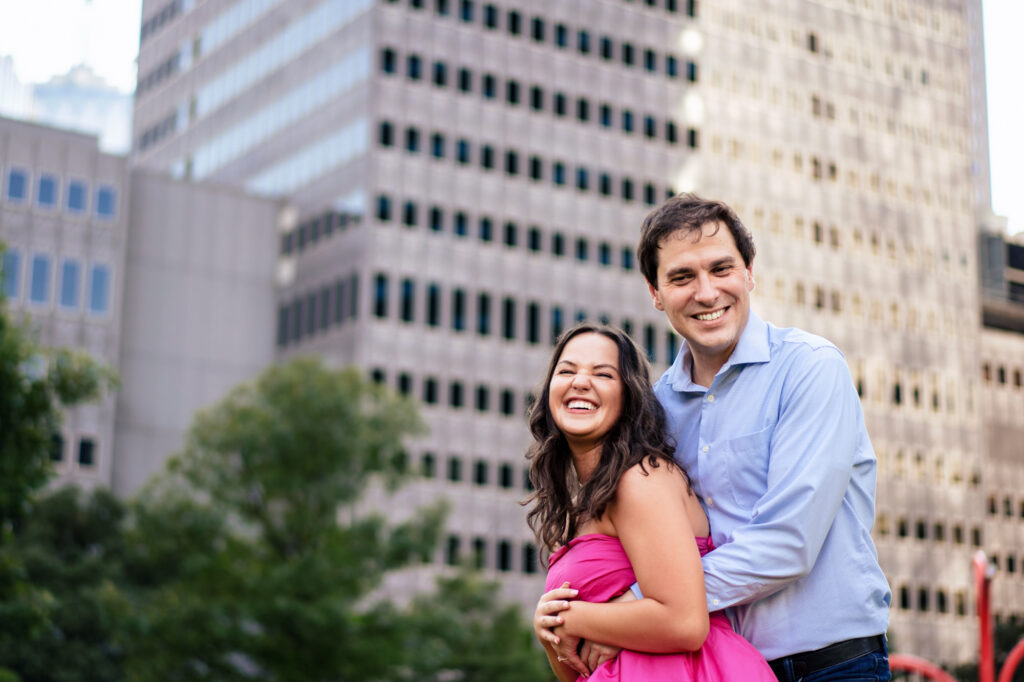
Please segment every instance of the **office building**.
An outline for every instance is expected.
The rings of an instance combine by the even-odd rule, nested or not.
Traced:
[[[119,354],[127,207],[125,197],[127,166],[125,158],[101,153],[95,137],[0,117],[0,239],[6,246],[2,263],[3,289],[14,316],[27,315],[29,324],[43,345],[76,347],[108,366],[116,367]],[[73,480],[87,487],[111,484],[115,396],[109,393],[97,404],[81,405],[65,413],[61,440],[55,441],[52,456],[58,480]]]
[[[453,501],[448,531],[435,563],[448,565],[467,558],[500,576],[506,595],[532,606],[540,590],[540,568],[519,501],[526,495],[523,417],[556,335],[578,319],[606,320],[629,329],[662,371],[678,349],[678,339],[651,304],[634,259],[638,227],[647,211],[677,191],[690,190],[729,201],[753,231],[758,247],[754,307],[777,324],[801,326],[836,341],[850,363],[879,459],[877,546],[893,590],[892,632],[897,649],[951,664],[975,656],[970,559],[988,540],[985,390],[980,384],[977,230],[989,203],[979,0],[934,3],[910,0],[788,0],[781,2],[669,0],[299,0],[145,1],[133,137],[137,164],[196,182],[213,181],[288,200],[298,210],[296,224],[281,235],[276,340],[279,358],[310,352],[363,367],[370,376],[420,400],[432,432],[409,447],[413,463],[425,477],[394,502],[399,512],[441,494]]]

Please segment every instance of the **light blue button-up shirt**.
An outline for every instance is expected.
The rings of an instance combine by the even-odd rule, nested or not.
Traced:
[[[703,557],[709,611],[726,609],[738,631],[770,660],[852,638],[885,633],[891,594],[869,532],[874,520],[876,461],[864,424],[860,402],[843,357],[833,343],[798,329],[782,329],[766,323],[752,313],[732,355],[707,388],[691,381],[691,356],[686,344],[654,388],[667,413],[669,428],[677,443],[676,455],[691,477],[695,491],[704,501],[716,549]]]

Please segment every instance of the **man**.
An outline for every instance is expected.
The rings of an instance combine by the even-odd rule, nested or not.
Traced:
[[[754,287],[754,247],[750,234],[728,205],[680,194],[650,213],[644,222],[637,256],[654,303],[685,341],[676,359],[655,386],[677,444],[676,454],[705,504],[716,549],[703,558],[709,611],[727,609],[737,631],[761,651],[780,680],[890,679],[885,640],[891,595],[869,533],[873,523],[876,462],[863,422],[859,399],[840,351],[826,340],[797,329],[781,329],[766,323],[750,311],[749,296]],[[571,641],[564,641],[558,655],[578,661]],[[591,665],[604,656],[588,653]]]

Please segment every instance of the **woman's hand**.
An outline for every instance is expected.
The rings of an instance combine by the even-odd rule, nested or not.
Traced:
[[[538,639],[544,646],[553,669],[557,666],[564,666],[562,670],[568,668],[580,675],[589,676],[591,671],[577,653],[579,638],[564,633],[562,612],[570,609],[570,600],[578,596],[578,591],[570,588],[570,584],[566,582],[561,586],[542,595],[535,610],[534,623],[534,632]],[[562,633],[561,637],[554,632],[554,628],[561,628]],[[562,676],[556,669],[556,674],[561,680]]]
[[[578,591],[569,587],[569,582],[564,582],[561,587],[552,590],[542,595],[536,607],[533,623],[535,635],[542,644],[554,647],[559,643],[559,639],[552,630],[564,622],[560,613],[570,608],[569,600],[577,596]]]

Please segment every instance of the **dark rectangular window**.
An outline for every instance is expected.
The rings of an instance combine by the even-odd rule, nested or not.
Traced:
[[[440,323],[440,288],[436,283],[432,283],[427,286],[426,301],[426,324],[431,327],[437,327]]]
[[[555,26],[554,32],[555,36],[555,43],[558,48],[565,48],[568,44],[568,28],[563,24],[560,23]]]
[[[554,103],[553,107],[555,115],[561,117],[566,115],[567,105],[567,99],[564,93],[556,93],[554,97]]]
[[[435,10],[438,15],[445,16],[449,15],[450,11],[449,0],[436,0],[435,5]]]
[[[522,558],[522,569],[525,574],[536,574],[539,570],[539,564],[536,547],[531,543],[527,543],[523,545]]]
[[[461,92],[471,92],[473,87],[472,82],[472,74],[468,69],[460,68],[458,75],[458,87]]]
[[[414,54],[407,57],[406,69],[407,77],[412,80],[419,80],[422,76],[422,59],[417,55]]]
[[[650,138],[654,138],[657,134],[657,130],[656,121],[654,117],[650,116],[645,116],[644,121],[644,133],[646,137]]]
[[[320,304],[319,327],[321,331],[328,328],[330,321],[330,287],[325,287],[321,290],[320,297]]]
[[[484,385],[477,385],[475,392],[475,407],[477,411],[484,412],[488,411],[490,408],[490,396],[488,387]]]
[[[653,205],[657,203],[657,194],[656,189],[654,185],[650,183],[645,183],[644,190],[644,200],[645,204],[649,205]]]
[[[633,45],[628,43],[623,43],[621,56],[623,65],[632,66],[635,64],[635,51]]]
[[[646,70],[650,72],[656,71],[657,67],[657,59],[656,54],[653,50],[645,49],[644,52],[644,65]]]
[[[513,222],[509,221],[504,224],[504,236],[503,241],[506,246],[515,247],[518,245],[518,230],[517,225]]]
[[[425,379],[423,386],[423,402],[429,405],[436,404],[438,400],[438,395],[437,380],[431,376]]]
[[[308,296],[305,308],[307,313],[306,320],[306,334],[311,335],[316,331],[317,325],[317,316],[318,312],[317,303],[317,297],[315,293],[310,293]]]
[[[565,165],[561,162],[553,162],[553,182],[557,185],[564,185],[566,181],[565,176]]]
[[[515,408],[515,400],[513,391],[509,389],[505,389],[501,392],[500,405],[500,410],[502,415],[509,416],[513,415]]]
[[[602,127],[610,127],[613,125],[612,108],[606,104],[601,104],[599,112],[600,123]]]
[[[488,242],[493,241],[493,220],[489,217],[485,216],[480,218],[479,223],[479,232],[478,234],[481,241]]]
[[[489,99],[493,99],[496,95],[496,77],[492,74],[486,74],[483,76],[482,87],[482,93],[484,98]]]
[[[551,329],[550,341],[553,346],[556,343],[558,338],[564,330],[564,313],[560,306],[552,306],[550,315]]]
[[[697,82],[698,78],[698,72],[696,63],[691,61],[687,61],[686,66],[686,77],[687,81],[692,82]]]
[[[477,460],[474,462],[473,473],[473,482],[477,485],[486,485],[489,477],[488,472],[488,463],[484,460]]]
[[[634,186],[633,181],[629,178],[623,178],[621,182],[621,198],[627,201],[632,201],[634,197]]]
[[[415,227],[418,223],[418,213],[416,204],[411,201],[406,201],[403,206],[403,222],[406,227]]]
[[[600,39],[600,55],[603,60],[611,60],[613,57],[613,42],[609,37],[605,36]]]
[[[530,105],[533,110],[540,111],[544,109],[544,96],[543,89],[538,86],[532,86],[530,93]]]
[[[378,220],[382,222],[388,222],[391,218],[391,199],[385,195],[380,195],[377,199],[377,211],[376,215]]]
[[[474,21],[474,4],[473,0],[461,0],[460,5],[460,19],[464,22],[470,23]]]
[[[506,462],[501,464],[499,468],[498,481],[501,488],[508,489],[514,487],[514,470],[512,465]]]
[[[527,247],[531,252],[539,252],[542,247],[542,236],[541,231],[538,227],[534,226],[528,230]]]
[[[510,340],[514,339],[516,335],[516,304],[514,298],[506,297],[503,301],[502,330],[502,334],[503,338]]]
[[[587,240],[584,238],[577,238],[576,243],[576,259],[579,261],[584,262],[588,260],[589,256],[589,246]]]
[[[677,127],[675,123],[671,121],[667,121],[665,125],[665,138],[668,143],[675,144],[678,142],[678,136]]]
[[[445,563],[451,566],[455,566],[459,565],[461,548],[460,547],[461,542],[459,537],[451,534],[447,539],[445,547]]]
[[[448,468],[447,477],[449,481],[458,482],[462,480],[462,462],[460,458],[453,456],[448,458]]]
[[[388,278],[386,274],[382,273],[378,273],[375,278],[374,301],[374,313],[377,318],[386,318],[388,314]]]
[[[51,462],[61,462],[64,458],[64,452],[65,442],[63,437],[58,433],[54,433],[51,439],[50,456]]]
[[[552,234],[551,247],[552,254],[557,257],[563,256],[565,252],[564,237],[561,233],[556,232]]]
[[[502,540],[497,544],[496,561],[496,566],[499,571],[507,572],[512,570],[511,561],[511,544],[506,540]]]
[[[655,361],[656,343],[656,334],[654,326],[650,324],[646,324],[644,327],[644,348],[649,361],[653,363]]]
[[[539,305],[534,302],[530,302],[527,308],[527,341],[532,344],[540,343],[540,312]]]
[[[577,34],[577,50],[582,54],[589,54],[590,50],[590,38],[589,33],[581,29]]]
[[[589,102],[584,98],[579,98],[577,101],[577,119],[582,122],[586,122],[589,121]]]
[[[439,87],[443,87],[447,85],[447,67],[445,63],[438,61],[433,63],[433,84]]]
[[[381,146],[388,147],[393,146],[394,142],[394,136],[393,125],[387,121],[382,121],[379,126],[379,130],[378,141]]]
[[[444,218],[442,208],[435,206],[430,209],[430,221],[429,223],[431,231],[435,232],[439,232],[443,231],[443,224]]]
[[[465,139],[459,139],[456,144],[456,159],[458,163],[464,165],[470,163],[471,151],[470,143]]]
[[[576,188],[581,191],[587,191],[589,188],[589,175],[587,169],[579,166],[576,171]]]
[[[397,388],[399,393],[404,396],[410,395],[412,390],[412,378],[410,374],[406,373],[399,373],[397,380]]]
[[[673,78],[677,78],[679,74],[678,63],[678,59],[672,55],[667,55],[665,58],[665,72],[668,77]]]
[[[418,153],[420,144],[419,139],[419,132],[417,128],[410,127],[405,130],[405,148],[408,153]]]
[[[623,110],[621,118],[621,126],[623,130],[628,133],[632,133],[634,129],[634,118],[633,113],[629,110]]]
[[[451,323],[452,329],[456,331],[465,331],[465,306],[466,308],[465,293],[460,289],[455,289],[452,294]]]
[[[603,266],[611,266],[611,246],[606,242],[600,242],[598,249],[598,261]]]
[[[514,106],[520,104],[520,86],[518,82],[510,79],[506,83],[506,102],[509,104]]]
[[[539,157],[531,155],[529,165],[530,163],[529,174],[531,179],[539,181],[543,179],[543,162]]]
[[[410,323],[415,321],[415,283],[410,279],[403,279],[401,287],[401,309],[400,313],[402,321]]]
[[[459,211],[455,215],[453,231],[456,236],[463,237],[468,236],[468,216],[463,212]]]
[[[693,128],[688,128],[687,133],[687,143],[690,148],[699,148],[699,134],[697,130]]]
[[[521,16],[519,12],[514,10],[510,10],[507,15],[507,28],[509,34],[518,35],[521,33]]]
[[[95,465],[95,442],[89,438],[83,438],[79,440],[78,455],[78,464],[83,467],[91,467]]]
[[[358,316],[359,306],[359,274],[354,274],[350,277],[349,290],[349,305],[348,309],[350,318],[355,320]]]
[[[518,155],[516,151],[512,150],[505,151],[505,173],[513,176],[518,175],[519,170],[518,167]]]
[[[545,27],[544,20],[539,17],[533,17],[531,24],[531,35],[533,40],[537,42],[543,42],[545,39]]]
[[[599,190],[602,196],[610,196],[612,192],[612,183],[610,175],[606,173],[602,173],[599,178]]]
[[[462,408],[464,405],[463,388],[462,382],[454,381],[449,384],[449,388],[448,403],[450,407],[458,409]]]
[[[480,160],[480,164],[482,168],[489,170],[494,169],[494,149],[489,145],[484,145],[481,147]]]
[[[477,333],[482,336],[489,336],[491,328],[491,300],[489,294],[483,293],[479,293],[477,300]]]
[[[491,4],[484,5],[484,25],[491,30],[498,28],[498,11],[497,7]]]
[[[26,200],[28,196],[28,175],[24,170],[13,168],[8,171],[8,176],[6,192],[7,199],[14,202],[22,202]]]
[[[334,324],[342,324],[347,314],[346,308],[347,298],[346,286],[344,281],[339,280],[335,283],[334,304]]]

